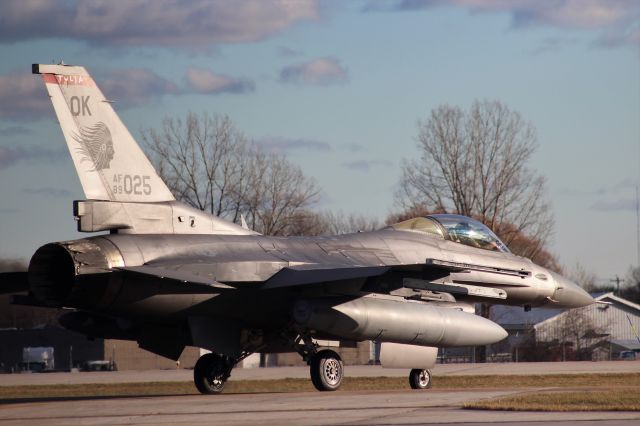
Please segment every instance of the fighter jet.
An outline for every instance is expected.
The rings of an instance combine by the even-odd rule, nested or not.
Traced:
[[[472,218],[449,214],[436,214],[404,221],[375,231],[324,237],[267,237],[177,201],[83,66],[33,64],[32,73],[42,75],[87,199],[73,202],[73,211],[79,232],[107,232],[82,239],[44,244],[32,257],[27,272],[0,275],[7,288],[28,290],[28,295],[14,298],[15,303],[68,309],[60,318],[62,326],[94,338],[135,339],[141,348],[176,361],[187,345],[212,351],[200,357],[194,368],[194,384],[202,394],[220,393],[236,364],[252,353],[298,352],[310,367],[311,380],[318,391],[338,390],[343,379],[344,365],[336,351],[318,348],[317,339],[380,342],[382,366],[411,369],[408,380],[414,389],[429,387],[438,347],[488,345],[508,336],[501,326],[474,313],[474,303],[574,308],[592,304],[594,299],[571,281],[511,252],[490,229]]]

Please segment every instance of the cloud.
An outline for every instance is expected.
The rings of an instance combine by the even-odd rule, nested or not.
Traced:
[[[255,83],[249,79],[237,78],[215,73],[209,70],[191,68],[187,70],[185,77],[186,84],[189,90],[198,93],[210,94],[231,93],[242,93],[255,91]]]
[[[184,86],[180,86],[148,69],[142,68],[101,70],[97,74],[96,81],[106,98],[114,102],[118,109],[123,109],[141,106],[158,100],[167,95],[180,95],[190,93],[203,93],[210,94],[229,93],[238,94],[255,91],[255,84],[250,80],[217,74],[207,70],[188,69],[185,74]],[[54,116],[52,106],[42,79],[31,74],[15,72],[0,76],[0,118],[25,121]],[[26,133],[30,130],[20,126],[11,126],[0,130],[1,136],[13,136]]]
[[[640,185],[640,183],[637,179],[631,178],[625,178],[613,184],[596,188],[561,188],[559,194],[563,196],[578,197],[608,196],[624,194],[635,193],[635,188]]]
[[[24,193],[32,195],[45,196],[57,198],[58,197],[62,198],[63,197],[70,197],[74,194],[71,191],[64,189],[52,187],[44,187],[42,188],[27,188],[23,190]]]
[[[42,0],[4,0],[2,4],[2,12],[0,16],[0,43],[11,43],[30,40],[60,38],[83,40],[92,44],[115,46],[178,46],[190,49],[208,47],[223,43],[242,43],[260,41],[301,21],[319,19],[320,9],[316,0],[275,0],[271,1],[255,0],[244,0],[237,2],[225,0],[131,0],[127,1],[87,0],[50,1]]]
[[[600,200],[592,204],[591,208],[598,211],[636,211],[636,200],[632,198],[620,198],[622,199],[612,200],[608,201]]]
[[[104,78],[98,79],[97,83],[104,93],[107,99],[118,102],[116,104],[123,108],[139,106],[147,103],[166,94],[176,94],[180,92],[178,86],[147,69],[137,68],[111,70],[104,73]]]
[[[284,46],[279,46],[277,49],[277,54],[282,57],[298,57],[303,55],[302,51],[291,48]]]
[[[370,172],[371,168],[378,167],[392,167],[394,163],[389,160],[360,160],[358,161],[343,163],[343,166],[351,170],[361,172]]]
[[[400,0],[390,3],[369,2],[364,6],[364,11],[409,11],[426,9],[438,6],[444,6],[464,8],[474,13],[506,13],[510,15],[513,28],[520,28],[536,26],[547,26],[561,28],[596,30],[603,30],[596,43],[606,44],[606,40],[610,40],[616,45],[631,44],[636,46],[640,44],[640,35],[637,26],[637,22],[640,17],[640,3],[636,0],[522,0],[518,1],[506,0]]]
[[[538,47],[532,50],[532,54],[540,54],[548,52],[560,50],[563,47],[568,45],[575,44],[577,40],[575,38],[553,37],[550,37],[543,39]]]
[[[14,72],[4,75],[0,75],[0,119],[25,120],[40,118],[44,115],[50,117],[52,113],[52,107],[42,79],[33,75],[27,70],[23,73]]]
[[[326,57],[299,64],[288,66],[282,69],[280,73],[280,81],[284,83],[289,83],[303,85],[311,85],[322,86],[346,83],[348,80],[348,70],[340,65],[337,59],[330,57]]]
[[[331,151],[332,149],[331,145],[326,142],[303,139],[291,139],[276,137],[266,137],[256,141],[261,146],[267,150],[271,151],[284,152],[299,151],[304,150],[304,151],[327,152]]]
[[[364,150],[364,146],[357,143],[349,143],[341,145],[341,149],[342,148],[352,153],[360,152]]]
[[[8,137],[17,136],[27,135],[33,132],[28,128],[21,126],[11,126],[4,128],[0,128],[0,136]]]
[[[6,147],[0,146],[0,170],[6,169],[19,163],[24,161],[31,162],[31,161],[46,162],[55,161],[64,158],[66,155],[66,149],[54,149],[38,147]]]

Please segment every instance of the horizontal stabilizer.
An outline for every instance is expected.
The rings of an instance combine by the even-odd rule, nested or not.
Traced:
[[[151,276],[162,279],[166,279],[201,286],[205,286],[210,289],[225,290],[234,290],[234,287],[224,284],[203,276],[191,273],[148,266],[138,266],[136,267],[129,267],[115,268],[121,271]]]
[[[23,292],[27,292],[29,289],[28,276],[28,272],[4,272],[0,274],[0,294],[16,293]]]
[[[268,279],[262,287],[262,289],[270,289],[322,283],[327,282],[332,282],[351,279],[366,278],[378,276],[388,272],[391,268],[387,266],[351,267],[337,266],[328,268],[326,264],[314,269],[314,265],[300,265],[302,266],[288,267],[284,268]]]

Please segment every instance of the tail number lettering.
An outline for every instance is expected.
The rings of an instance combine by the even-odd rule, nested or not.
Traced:
[[[113,194],[151,195],[152,190],[150,183],[150,176],[133,175],[125,174],[115,174],[113,177]]]
[[[73,116],[80,116],[78,115],[87,116],[92,116],[91,112],[89,108],[89,102],[90,96],[71,96],[69,100],[69,104],[71,112]]]

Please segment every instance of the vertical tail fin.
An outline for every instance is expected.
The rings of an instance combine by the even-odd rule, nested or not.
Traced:
[[[150,202],[171,201],[175,198],[158,175],[149,161],[93,80],[84,68],[79,66],[34,64],[31,71],[35,74],[41,74],[52,102],[77,172],[87,199],[128,202]]]

